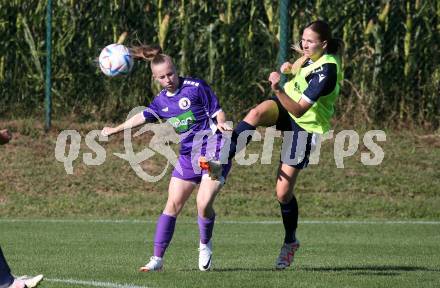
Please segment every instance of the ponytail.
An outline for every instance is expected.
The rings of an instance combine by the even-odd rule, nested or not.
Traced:
[[[335,38],[331,38],[333,39],[328,40],[326,50],[328,54],[338,55],[342,55],[344,51],[344,43],[341,39]]]
[[[171,57],[167,55],[162,53],[162,48],[158,45],[152,45],[140,44],[142,45],[130,47],[130,52],[133,58],[143,60],[149,62],[150,62],[151,67],[152,66],[168,62],[174,65],[173,61]]]
[[[158,55],[162,53],[162,48],[158,45],[152,45],[140,44],[142,45],[130,47],[130,52],[133,58],[138,59],[140,59],[148,62],[153,61],[154,58]]]

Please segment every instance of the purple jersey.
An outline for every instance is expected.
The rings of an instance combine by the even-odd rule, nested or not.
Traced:
[[[177,91],[172,95],[165,89],[158,94],[148,106],[149,109],[143,110],[143,115],[148,122],[153,122],[158,120],[157,115],[160,119],[164,119],[173,126],[176,132],[184,137],[181,141],[180,152],[181,155],[190,155],[192,150],[205,155],[205,151],[212,141],[206,138],[214,136],[214,146],[212,151],[219,150],[221,141],[220,131],[217,130],[215,117],[221,110],[218,100],[215,94],[207,84],[203,80],[188,78],[180,78],[180,85]],[[213,157],[219,155],[212,155]]]

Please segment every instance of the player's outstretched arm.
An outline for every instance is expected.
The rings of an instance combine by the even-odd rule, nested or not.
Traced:
[[[115,127],[104,127],[100,133],[104,136],[109,136],[120,132],[126,129],[129,129],[134,128],[145,123],[146,121],[143,115],[143,112],[140,112],[129,119],[123,123]]]

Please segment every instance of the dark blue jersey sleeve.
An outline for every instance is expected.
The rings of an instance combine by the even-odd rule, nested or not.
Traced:
[[[305,95],[305,100],[311,104],[315,103],[322,96],[330,94],[334,89],[337,83],[337,68],[336,64],[330,63],[325,63],[320,67],[316,69],[310,74],[306,78],[306,80],[309,84],[307,88],[303,93],[303,98]]]

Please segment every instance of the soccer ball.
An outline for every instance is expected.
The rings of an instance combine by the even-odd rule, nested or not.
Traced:
[[[4,130],[0,130],[0,145],[8,143],[11,139],[12,138],[12,134],[6,129],[2,129]]]
[[[119,75],[124,75],[128,74],[131,70],[133,66],[133,59],[128,48],[121,44],[111,44],[103,48],[99,56],[99,66],[101,70],[105,75],[113,77]]]

